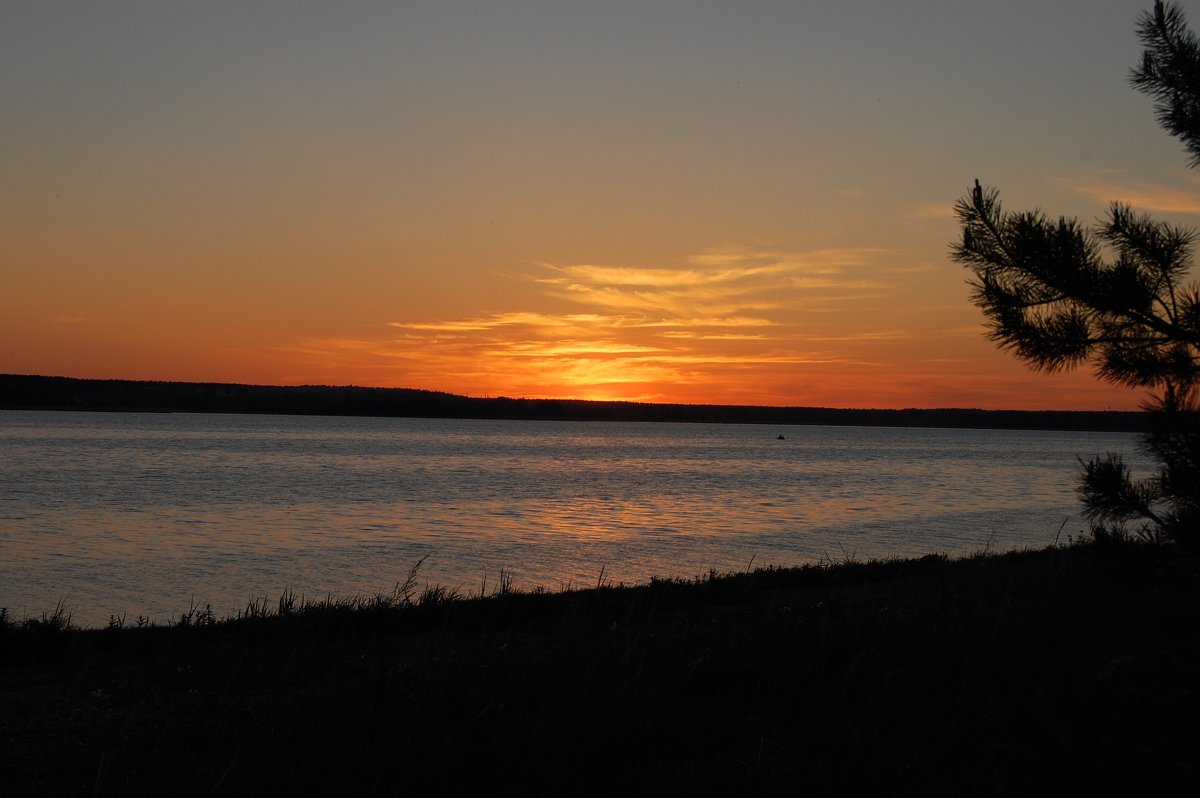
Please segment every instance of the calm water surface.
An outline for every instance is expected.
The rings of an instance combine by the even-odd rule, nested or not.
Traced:
[[[830,558],[950,553],[1049,545],[1069,514],[1063,537],[1083,527],[1074,493],[1077,458],[1118,450],[1136,465],[1136,437],[1126,434],[835,427],[393,419],[169,414],[115,414],[0,411],[0,605],[17,617],[42,614],[64,599],[76,622],[101,626],[113,613],[167,620],[196,603],[228,615],[255,598],[275,599],[285,587],[312,598],[388,592],[422,556],[421,580],[475,592],[509,572],[519,587],[594,586],[603,567],[605,580],[632,582],[768,564],[789,565]]]

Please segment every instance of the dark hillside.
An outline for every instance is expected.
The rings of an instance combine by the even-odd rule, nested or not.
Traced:
[[[792,425],[811,424],[865,426],[1135,431],[1143,430],[1142,414],[1116,411],[990,411],[971,409],[849,409],[712,405],[686,405],[546,399],[476,398],[424,390],[346,386],[260,386],[212,383],[147,382],[10,375],[0,375],[0,409],[27,409],[149,412],[254,413],[324,415],[552,420],[693,422]]]

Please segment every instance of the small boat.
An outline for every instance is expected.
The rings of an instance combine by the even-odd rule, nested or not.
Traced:
[[[785,436],[782,434],[780,434],[777,436],[777,440],[786,440]]]

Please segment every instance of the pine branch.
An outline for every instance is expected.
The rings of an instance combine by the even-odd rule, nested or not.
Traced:
[[[1155,117],[1165,129],[1184,142],[1185,148],[1191,155],[1190,164],[1194,167],[1200,166],[1200,43],[1187,27],[1183,12],[1177,3],[1164,4],[1158,0],[1152,13],[1142,13],[1138,19],[1139,37],[1145,48],[1141,66],[1132,70],[1130,76],[1131,86],[1155,99]]]

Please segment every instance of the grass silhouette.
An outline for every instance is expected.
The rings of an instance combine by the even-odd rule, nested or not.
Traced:
[[[107,629],[74,629],[62,608],[43,620],[0,619],[0,773],[11,794],[178,795],[237,794],[461,794],[470,790],[572,795],[660,792],[1001,794],[1098,789],[1176,790],[1198,782],[1197,678],[1200,667],[1200,564],[1167,548],[1108,541],[999,555],[862,562],[849,557],[800,568],[768,568],[627,587],[609,586],[559,593],[518,591],[503,577],[479,598],[418,584],[416,567],[388,596],[306,602],[289,593],[224,619],[196,607],[169,627],[114,619]]]

